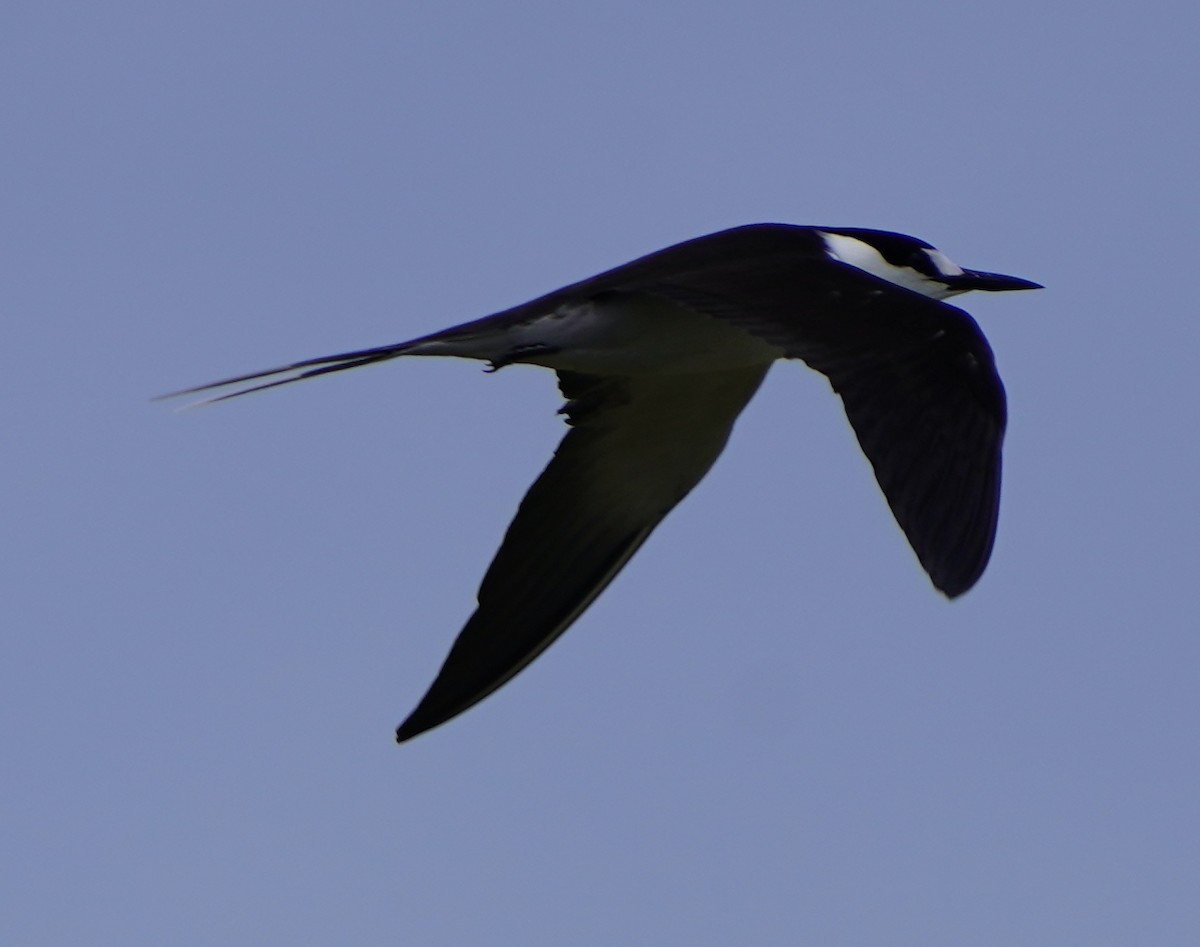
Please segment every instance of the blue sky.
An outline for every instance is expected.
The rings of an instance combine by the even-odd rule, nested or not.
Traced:
[[[0,376],[5,451],[2,700],[5,754],[1,940],[21,945],[211,943],[1194,944],[1200,940],[1200,828],[1197,381],[1196,9],[1190,4],[505,3],[12,3],[0,13],[0,199],[5,371]],[[502,308],[682,238],[758,220],[895,229],[928,239],[960,264],[1043,281],[1044,292],[964,298],[994,346],[1011,405],[1000,530],[992,564],[976,589],[952,604],[934,593],[893,522],[828,385],[800,364],[778,364],[738,425],[726,455],[573,630],[516,681],[463,718],[399,748],[391,733],[427,687],[472,605],[477,583],[519,498],[563,433],[552,374],[524,367],[489,376],[467,361],[403,361],[178,415],[150,395],[298,358],[405,339]]]

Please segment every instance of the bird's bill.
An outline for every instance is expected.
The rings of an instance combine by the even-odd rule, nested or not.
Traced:
[[[961,276],[956,277],[952,285],[958,292],[973,291],[1006,291],[1039,289],[1044,288],[1041,284],[1028,280],[1012,276],[973,270],[965,270]]]

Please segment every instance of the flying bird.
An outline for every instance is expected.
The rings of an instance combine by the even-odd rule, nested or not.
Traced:
[[[989,561],[997,524],[1006,400],[990,347],[973,318],[943,300],[971,290],[1004,291],[1042,288],[1029,280],[962,268],[922,240],[887,231],[768,223],[733,228],[680,243],[498,313],[409,341],[316,358],[176,392],[169,397],[240,386],[205,403],[403,356],[450,356],[482,360],[493,370],[518,362],[554,369],[566,403],[560,410],[570,428],[548,465],[526,494],[478,590],[477,604],[429,690],[395,734],[401,743],[454,718],[500,688],[554,642],[604,590],[664,518],[705,475],[722,451],[737,418],[776,359],[798,359],[828,377],[899,525],[935,587],[952,599],[974,586]]]

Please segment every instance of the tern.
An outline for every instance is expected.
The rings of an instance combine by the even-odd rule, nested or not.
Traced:
[[[934,586],[951,599],[975,585],[991,557],[998,515],[1006,400],[991,349],[973,318],[943,300],[971,290],[1006,291],[1042,288],[1030,280],[962,268],[925,241],[889,231],[763,223],[728,229],[677,244],[506,310],[410,341],[315,358],[180,391],[166,397],[239,387],[204,399],[205,403],[403,356],[452,356],[485,361],[492,371],[519,362],[555,370],[569,431],[522,501],[479,588],[476,605],[428,692],[396,732],[398,742],[409,740],[463,713],[509,681],[563,634],[618,574],[666,515],[696,486],[720,455],[739,415],[777,359],[798,359],[829,379],[896,519]]]

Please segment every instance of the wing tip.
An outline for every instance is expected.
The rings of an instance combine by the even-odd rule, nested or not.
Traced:
[[[435,728],[447,722],[467,708],[459,708],[449,713],[433,711],[426,709],[426,701],[422,702],[395,730],[395,739],[397,744],[402,744]]]
[[[397,744],[402,744],[427,731],[431,727],[414,725],[411,717],[395,729],[395,740]]]
[[[985,556],[982,561],[969,568],[962,568],[959,562],[930,567],[925,566],[934,588],[949,600],[953,601],[971,590],[977,584],[986,568],[990,556]]]

